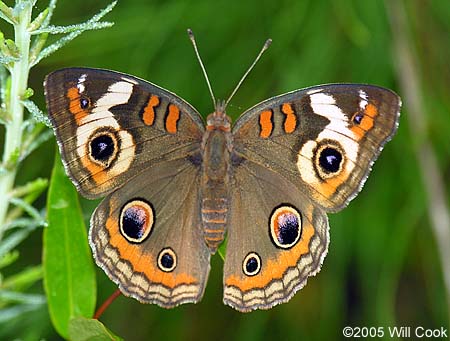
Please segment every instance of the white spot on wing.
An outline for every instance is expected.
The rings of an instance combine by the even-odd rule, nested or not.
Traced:
[[[85,87],[84,82],[86,81],[87,75],[88,74],[82,74],[79,78],[77,84],[77,88],[80,94],[84,92],[85,91]]]
[[[128,82],[120,81],[122,82],[117,82],[110,85],[105,95],[103,95],[96,103],[93,112],[102,110],[106,109],[102,107],[107,107],[106,111],[107,110],[116,105],[123,104],[127,103],[132,93],[133,85]]]
[[[138,84],[138,82],[133,79],[126,77],[121,77],[121,79],[127,82],[129,82],[133,84]]]
[[[346,122],[346,118],[339,107],[335,104],[336,102],[333,96],[322,93],[311,94],[310,97],[311,106],[315,114],[323,116],[330,119],[340,119],[344,118]]]
[[[314,88],[312,89],[307,91],[306,93],[309,95],[311,95],[315,93],[321,92],[324,90],[321,88]]]
[[[359,95],[361,99],[359,105],[362,111],[363,110],[364,110],[368,103],[368,96],[366,92],[360,89],[359,91]]]

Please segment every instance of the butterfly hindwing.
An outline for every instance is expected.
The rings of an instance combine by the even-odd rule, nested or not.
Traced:
[[[198,192],[200,169],[195,165],[182,159],[165,162],[159,162],[146,169],[146,176],[132,178],[128,183],[105,198],[91,217],[90,242],[97,263],[120,288],[123,293],[145,303],[155,303],[166,308],[189,302],[196,302],[202,298],[208,275],[210,254],[204,241],[200,225],[200,210]]]
[[[328,221],[325,212],[320,208],[313,205],[309,199],[281,175],[250,160],[241,160],[235,171],[231,195],[232,203],[224,269],[224,302],[236,309],[244,312],[256,309],[267,309],[277,304],[288,301],[295,293],[305,285],[308,277],[317,273],[327,252],[329,242]]]

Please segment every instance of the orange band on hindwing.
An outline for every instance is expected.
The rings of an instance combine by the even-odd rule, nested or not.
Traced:
[[[87,108],[83,109],[81,106],[81,101],[82,97],[80,95],[79,91],[76,87],[72,87],[67,90],[67,91],[66,95],[69,100],[69,111],[73,114],[75,119],[78,126],[82,125],[81,124],[82,119],[86,117],[89,113]]]
[[[147,103],[147,104],[143,110],[142,115],[142,119],[144,123],[144,124],[149,126],[153,125],[155,118],[155,108],[160,104],[160,100],[158,96],[152,94]]]
[[[164,286],[172,289],[182,284],[192,284],[198,281],[192,276],[186,273],[177,273],[179,274],[164,272],[157,267],[157,259],[148,254],[142,252],[143,248],[138,244],[129,243],[122,235],[119,231],[118,223],[111,215],[106,222],[106,228],[110,237],[109,244],[118,251],[121,260],[127,260],[132,267],[134,273],[143,273],[149,282],[164,285]],[[134,274],[130,273],[123,273],[124,276],[129,278]]]
[[[173,104],[169,104],[168,109],[168,110],[165,121],[165,127],[168,133],[175,134],[177,131],[177,124],[180,118],[180,112],[179,108],[175,105]]]
[[[260,133],[260,137],[264,138],[268,138],[271,134],[273,130],[273,124],[272,120],[273,112],[270,110],[265,110],[260,113],[259,119],[260,129],[261,127]]]
[[[281,107],[281,112],[286,115],[286,117],[284,123],[284,131],[287,133],[291,133],[295,131],[297,124],[297,118],[294,110],[293,109],[292,104],[288,103],[284,103]]]
[[[282,279],[285,273],[292,267],[296,267],[299,262],[300,258],[310,252],[310,242],[315,233],[314,226],[309,222],[312,222],[312,210],[307,213],[307,219],[305,219],[305,225],[302,230],[301,238],[295,246],[288,250],[279,251],[277,258],[273,259],[262,259],[262,269],[257,275],[249,277],[244,277],[232,275],[225,279],[225,286],[234,286],[243,292],[260,288],[264,288],[275,279]]]

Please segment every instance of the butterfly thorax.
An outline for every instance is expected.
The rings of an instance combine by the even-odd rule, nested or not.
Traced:
[[[220,244],[223,240],[226,231],[229,203],[230,158],[232,146],[231,124],[231,120],[223,110],[217,110],[208,116],[207,121],[207,128],[203,138],[202,147],[203,160],[202,179],[200,194],[202,199],[201,204],[202,225],[206,244],[212,252],[215,252]]]

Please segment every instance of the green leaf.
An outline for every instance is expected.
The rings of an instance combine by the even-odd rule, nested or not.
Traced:
[[[33,101],[27,99],[22,101],[22,102],[25,107],[32,115],[35,120],[42,123],[51,128],[52,126],[51,122],[47,115],[46,116]]]
[[[41,27],[44,22],[46,22],[46,18],[48,15],[50,10],[48,9],[50,8],[47,8],[39,14],[33,21],[28,28],[29,31],[32,32],[36,30]]]
[[[227,237],[220,245],[218,249],[218,252],[219,256],[223,259],[221,260],[225,260],[226,251],[227,243]]]
[[[38,210],[24,200],[20,198],[10,198],[10,203],[20,208],[30,215],[35,220],[37,221],[42,220],[42,224],[44,224],[44,219],[42,219],[40,214]]]
[[[6,39],[5,42],[5,47],[6,45],[5,51],[5,55],[8,56],[18,59],[21,55],[20,51],[18,47],[14,41],[10,39]]]
[[[55,8],[56,6],[57,0],[51,0],[48,7],[48,13],[41,26],[44,27],[48,26],[52,16]]]
[[[38,281],[42,279],[43,274],[43,270],[41,264],[36,266],[27,268],[16,274],[10,276],[6,278],[3,282],[1,286],[2,289],[6,289],[18,291],[23,291],[27,289],[32,285]]]
[[[7,237],[3,239],[1,244],[0,245],[0,257],[2,257],[12,250],[14,248],[24,240],[29,235],[32,230],[31,228],[29,229],[24,228],[8,235]]]
[[[123,339],[115,335],[109,330],[99,321],[95,319],[80,318],[72,318],[69,325],[69,336],[70,340],[75,341],[107,341],[116,340],[118,341]]]
[[[11,192],[11,196],[14,197],[21,197],[29,194],[35,192],[42,193],[42,192],[48,185],[48,180],[43,178],[37,178],[19,187],[14,188]]]
[[[31,88],[27,88],[21,98],[21,100],[26,100],[33,96],[34,94],[34,90]]]
[[[48,227],[44,229],[43,263],[44,267],[44,285],[47,297],[51,320],[58,333],[66,339],[69,335],[69,320],[74,317],[91,317],[94,313],[96,297],[96,283],[94,266],[87,240],[87,234],[76,190],[65,174],[59,155],[57,153],[52,174],[48,196],[47,206],[48,212]]]
[[[10,193],[10,197],[23,197],[24,203],[32,204],[48,186],[48,180],[46,179],[38,178],[22,186],[14,188]],[[38,219],[29,220],[29,219],[20,218],[22,214],[23,210],[21,206],[17,206],[10,210],[7,216],[6,221],[6,227],[3,229],[6,230],[14,227],[27,226],[31,227],[32,225],[41,226],[47,226],[46,222],[40,214]],[[30,148],[28,147],[24,152],[21,158],[26,157],[26,153]],[[40,135],[35,141],[39,142]]]
[[[19,61],[19,59],[15,57],[1,55],[0,53],[0,63],[3,64],[7,65],[8,64],[14,62]]]
[[[12,8],[8,7],[3,1],[0,1],[0,17],[11,24],[14,24],[16,21],[14,17],[12,12]]]
[[[42,305],[46,303],[45,298],[43,295],[35,294],[30,294],[11,291],[5,290],[0,290],[0,301],[2,302],[13,303],[18,303],[30,305]]]
[[[21,317],[23,318],[24,314],[31,311],[39,309],[42,305],[34,304],[23,304],[21,305],[16,305],[9,308],[4,308],[0,309],[0,324],[8,322],[16,318]]]
[[[0,88],[1,110],[5,111],[2,114],[2,118],[5,118],[8,122],[10,117],[9,110],[10,91],[11,87],[11,78],[8,73],[6,67],[2,65],[0,65]],[[1,43],[0,41],[0,45],[1,47]]]
[[[36,36],[30,49],[29,56],[29,64],[32,65],[44,47],[48,37],[48,33],[43,33]]]
[[[19,253],[17,250],[13,250],[13,251],[7,253],[0,257],[0,269],[1,269],[10,265],[15,262],[18,258],[19,257]],[[3,284],[0,279],[0,283],[3,287]]]
[[[3,228],[5,232],[6,231],[12,229],[21,227],[25,227],[28,230],[32,230],[40,226],[47,226],[46,222],[40,219],[39,221],[29,218],[25,218],[9,219],[10,214],[8,214],[7,221]],[[15,209],[11,210],[11,212],[22,212],[17,206]],[[16,213],[15,216],[17,215]]]
[[[35,31],[31,34],[40,34],[44,33],[51,34],[65,34],[77,31],[82,31],[100,29],[109,27],[114,26],[112,22],[88,22],[84,23],[64,26],[55,26],[51,25],[41,29]]]

